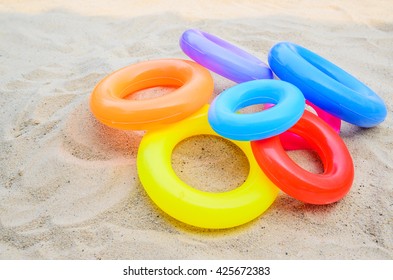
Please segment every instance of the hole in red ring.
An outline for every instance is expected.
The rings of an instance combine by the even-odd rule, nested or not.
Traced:
[[[318,115],[314,108],[308,104],[306,104],[306,108],[305,109],[316,115]]]
[[[288,156],[299,166],[305,170],[311,173],[318,174],[322,174],[324,173],[324,169],[323,164],[317,152],[316,152],[312,150],[294,150],[290,151],[287,151]]]
[[[286,152],[291,159],[299,166],[303,169],[311,173],[318,174],[323,174],[324,172],[324,166],[321,158],[317,152],[315,151],[316,150],[299,148],[299,149],[287,151]],[[293,136],[304,141],[306,141],[302,137],[292,132]],[[281,144],[283,144],[282,142],[281,140]]]

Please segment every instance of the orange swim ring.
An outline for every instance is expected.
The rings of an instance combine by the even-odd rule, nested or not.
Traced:
[[[90,107],[92,112],[97,119],[106,125],[115,128],[126,130],[152,130],[183,119],[190,115],[209,102],[213,91],[214,85],[212,77],[209,71],[195,62],[179,59],[160,59],[134,64],[121,69],[107,76],[97,84],[92,93],[90,99]],[[168,94],[149,99],[135,100],[125,99],[131,94],[141,90],[159,86],[176,87],[176,89]]]

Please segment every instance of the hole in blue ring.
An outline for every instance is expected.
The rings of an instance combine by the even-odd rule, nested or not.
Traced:
[[[371,94],[369,88],[361,82],[341,68],[336,65],[328,60],[313,52],[307,49],[300,46],[296,46],[291,47],[291,50],[298,55],[308,63],[320,71],[344,86],[352,90],[362,94],[369,95]]]
[[[237,111],[236,112],[236,113],[243,114],[251,114],[267,110],[266,105],[264,104],[252,104],[254,105],[247,106],[242,108]]]
[[[278,100],[274,98],[265,96],[258,96],[256,97],[244,100],[240,100],[240,101],[236,106],[234,110],[235,112],[239,112],[239,111],[248,107],[258,105],[263,106],[263,104],[272,104],[276,105],[278,104]]]

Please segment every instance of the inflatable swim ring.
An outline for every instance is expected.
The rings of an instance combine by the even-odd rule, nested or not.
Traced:
[[[274,72],[280,79],[291,83],[298,87],[304,95],[306,99],[327,112],[343,120],[361,127],[371,127],[377,125],[383,121],[387,114],[386,106],[381,98],[367,86],[337,66],[307,49],[295,44],[287,42],[282,42],[273,46],[270,51],[268,57],[269,65]]]
[[[351,156],[345,144],[338,134],[327,124],[311,112],[305,111],[302,117],[289,131],[294,133],[305,139],[321,158],[324,168],[323,174],[314,174],[303,169],[292,160],[285,151],[278,136],[253,142],[251,144],[253,152],[258,163],[268,177],[283,191],[289,195],[301,201],[312,204],[327,204],[335,202],[345,196],[351,187],[354,176],[354,168]]]
[[[195,189],[184,182],[176,175],[171,165],[171,155],[176,145],[181,141],[192,136],[204,134],[209,135],[217,135],[208,124],[207,115],[208,107],[207,105],[196,113],[181,121],[161,129],[147,132],[142,139],[138,152],[137,161],[138,173],[142,184],[148,194],[158,207],[171,216],[178,220],[196,227],[218,229],[234,227],[249,222],[262,214],[274,201],[279,190],[264,174],[255,160],[249,142],[233,142],[244,152],[248,159],[250,168],[249,174],[245,182],[237,188],[228,192],[212,193]]]
[[[213,92],[213,80],[209,71],[198,64],[192,61],[177,59],[162,59],[143,62],[128,66],[113,73],[106,77],[96,85],[92,93],[90,99],[90,107],[92,112],[99,121],[111,127],[127,130],[149,130],[158,128],[183,119],[196,111],[208,102]],[[168,94],[156,98],[137,100],[129,100],[124,97],[140,90],[157,86],[165,86],[176,87],[176,89]]]
[[[303,114],[305,107],[305,100],[303,94],[294,86],[286,82],[277,80],[255,80],[238,84],[226,90],[214,99],[209,109],[209,122],[213,129],[220,135],[229,139],[236,140],[246,141],[263,139],[280,134],[287,130],[297,122]],[[250,114],[239,114],[237,111],[248,106],[263,103],[272,103],[276,105],[268,110]]]
[[[238,83],[258,79],[273,79],[273,74],[269,67],[264,63],[254,56],[243,50],[209,33],[194,29],[191,29],[184,32],[180,39],[180,46],[185,54],[203,66],[220,75]]]

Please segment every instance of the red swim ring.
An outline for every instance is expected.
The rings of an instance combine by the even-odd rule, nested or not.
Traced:
[[[289,131],[298,135],[308,142],[311,148],[317,152],[323,162],[324,170],[323,174],[314,174],[303,169],[292,160],[285,151],[281,142],[279,136],[251,142],[252,149],[258,163],[268,177],[283,191],[289,195],[301,201],[312,204],[327,204],[335,202],[339,200],[346,195],[352,184],[354,176],[354,168],[351,156],[344,142],[339,136],[330,126],[315,115],[306,110],[301,118]]]

